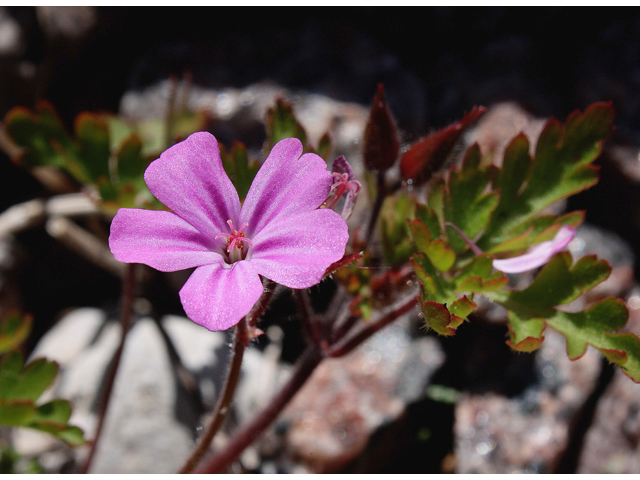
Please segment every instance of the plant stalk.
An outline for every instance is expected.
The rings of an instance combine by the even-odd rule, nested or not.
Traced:
[[[133,299],[135,294],[135,277],[137,264],[125,264],[125,270],[122,293],[121,316],[121,341],[110,365],[108,374],[101,403],[95,437],[87,458],[79,473],[84,474],[88,473],[100,439],[110,400],[117,372],[124,348],[126,337],[131,327],[131,319],[133,303]]]
[[[191,473],[198,463],[205,455],[214,437],[223,423],[227,414],[237,386],[241,371],[241,367],[247,336],[247,321],[245,317],[235,326],[235,334],[230,365],[224,385],[213,415],[212,420],[207,429],[199,440],[195,449],[184,465],[178,473]]]
[[[265,430],[277,417],[282,410],[300,389],[323,359],[323,355],[316,345],[310,345],[299,360],[291,377],[279,393],[272,399],[270,404],[242,429],[237,432],[222,451],[206,459],[194,473],[221,473],[252,443],[258,439]]]

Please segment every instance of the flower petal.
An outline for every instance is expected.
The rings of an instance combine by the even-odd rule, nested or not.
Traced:
[[[240,201],[236,190],[223,168],[218,144],[214,136],[207,132],[199,132],[193,134],[183,141],[171,147],[161,154],[160,158],[150,164],[144,175],[145,181],[153,194],[165,205],[200,231],[212,238],[219,233],[228,233],[227,220],[237,221],[240,210]]]
[[[117,260],[127,263],[143,263],[161,271],[176,271],[197,266],[223,262],[222,256],[210,250],[211,240],[205,236],[184,220],[172,212],[121,208],[112,221],[109,240],[109,247]]]
[[[312,210],[320,206],[328,195],[331,183],[331,174],[327,169],[325,161],[316,154],[306,154],[301,156],[303,149],[301,142],[295,138],[283,139],[275,145],[254,179],[243,205],[239,224],[248,223],[248,236],[252,237],[268,224],[281,215],[294,215],[300,212]]]
[[[563,226],[559,230],[553,239],[536,245],[531,251],[523,255],[511,258],[492,261],[494,268],[506,273],[518,273],[528,271],[546,264],[552,256],[561,251],[566,247],[576,234],[575,228]]]
[[[253,238],[254,244],[250,252],[249,260],[258,273],[278,283],[291,288],[307,288],[318,283],[329,266],[343,257],[349,236],[346,222],[335,212],[326,208],[281,218],[270,223]]]
[[[187,281],[179,293],[182,304],[188,317],[196,323],[212,331],[225,330],[238,323],[251,309],[263,292],[263,286],[259,276],[250,262],[242,261],[235,263],[231,266],[224,264],[207,265],[197,268]]]

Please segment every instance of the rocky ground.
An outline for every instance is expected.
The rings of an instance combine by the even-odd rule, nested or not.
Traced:
[[[496,147],[522,130],[534,139],[548,115],[563,119],[572,111],[602,99],[614,101],[617,131],[599,161],[602,180],[596,187],[570,200],[565,208],[587,210],[587,220],[570,247],[574,256],[595,253],[613,265],[612,276],[594,291],[592,300],[614,294],[624,299],[630,310],[629,330],[640,334],[640,286],[637,282],[640,224],[640,116],[640,15],[632,11],[591,11],[576,22],[574,8],[540,8],[534,10],[447,8],[390,11],[376,8],[294,11],[294,21],[282,10],[261,15],[250,9],[167,10],[157,14],[145,9],[79,7],[0,7],[0,115],[16,105],[33,106],[38,98],[53,101],[68,126],[81,110],[112,110],[132,119],[163,113],[170,90],[169,77],[193,79],[187,99],[189,108],[207,111],[214,120],[210,129],[226,145],[237,138],[258,152],[264,139],[261,119],[276,94],[290,97],[312,140],[330,130],[337,150],[361,169],[361,139],[369,104],[378,82],[384,82],[389,102],[407,141],[447,124],[478,103],[490,108],[465,141]],[[502,313],[486,309],[449,340],[423,335],[410,315],[342,360],[324,363],[263,440],[244,452],[238,471],[279,472],[638,473],[640,388],[591,351],[576,363],[567,359],[562,338],[550,332],[537,354],[514,354],[506,345]],[[180,466],[208,417],[221,384],[230,339],[223,333],[203,335],[201,329],[183,318],[175,291],[185,278],[176,273],[136,305],[138,318],[129,338],[101,446],[93,466],[95,473],[171,473]],[[34,313],[36,332],[28,348],[58,361],[63,367],[53,393],[74,401],[74,421],[90,435],[95,427],[95,397],[102,379],[98,376],[117,347],[118,278],[53,239],[39,223],[0,241],[0,308],[18,307]],[[286,376],[300,348],[295,320],[269,327],[268,340],[249,350],[230,427],[243,423]],[[22,430],[14,435],[15,447],[26,455],[38,455],[47,472],[71,472],[87,451],[72,451],[47,437]],[[0,154],[0,212],[15,204],[49,195],[43,186]],[[277,301],[287,316],[287,295]]]

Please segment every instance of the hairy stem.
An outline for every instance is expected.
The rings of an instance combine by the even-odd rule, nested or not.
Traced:
[[[398,306],[381,318],[365,327],[352,337],[341,344],[336,346],[329,351],[330,357],[339,357],[347,354],[370,337],[375,333],[404,314],[412,310],[418,303],[418,297],[414,296],[410,296],[399,304]]]
[[[237,432],[222,451],[204,460],[203,464],[194,473],[219,473],[225,470],[251,443],[255,441],[276,418],[283,409],[309,378],[323,357],[317,345],[310,345],[299,360],[291,377],[285,385],[265,409],[254,417],[253,421]]]
[[[316,344],[311,344],[305,351],[297,363],[294,371],[290,379],[264,410],[255,416],[252,422],[234,434],[230,441],[221,452],[206,459],[194,473],[219,473],[223,471],[252,443],[258,439],[265,430],[277,417],[284,408],[310,377],[316,367],[320,364],[324,357],[322,349]],[[341,356],[348,353],[379,330],[415,307],[418,303],[418,298],[412,296],[402,302],[390,312],[371,325],[365,328],[338,347],[330,350],[331,356]]]
[[[207,429],[201,437],[194,451],[178,473],[191,473],[200,460],[204,457],[215,435],[218,431],[226,417],[237,386],[240,375],[243,356],[245,348],[245,339],[247,339],[247,320],[243,319],[236,325],[230,365],[224,385],[213,415],[212,420]]]
[[[239,380],[244,351],[251,338],[253,329],[264,313],[275,290],[273,281],[264,278],[264,292],[250,313],[236,325],[230,365],[224,385],[209,426],[198,442],[197,446],[182,468],[178,473],[191,473],[206,453],[213,439],[225,420]]]
[[[133,300],[135,293],[135,274],[137,264],[126,264],[123,285],[121,305],[121,341],[110,365],[103,393],[95,436],[89,454],[85,463],[79,471],[79,473],[86,474],[90,467],[97,448],[108,408],[117,372],[124,348],[126,338],[131,326],[131,319]]]

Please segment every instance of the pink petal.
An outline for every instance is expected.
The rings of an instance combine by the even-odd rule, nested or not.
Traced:
[[[127,263],[143,263],[161,271],[176,271],[197,266],[223,262],[222,256],[210,249],[212,241],[199,232],[190,224],[171,212],[121,208],[112,221],[109,240],[110,249],[117,260]]]
[[[238,323],[251,309],[263,292],[263,285],[251,262],[241,261],[232,265],[222,264],[208,265],[197,268],[187,281],[179,293],[182,304],[188,317],[196,323],[212,331],[225,330]]]
[[[249,237],[258,232],[266,225],[281,215],[294,215],[302,211],[314,210],[322,204],[328,195],[331,183],[331,176],[323,159],[316,154],[306,154],[301,156],[303,149],[301,142],[296,138],[283,139],[275,145],[254,179],[246,198],[241,213],[240,224],[247,222]]]
[[[214,136],[207,132],[199,132],[193,134],[183,141],[171,147],[161,154],[160,158],[151,163],[145,173],[144,178],[151,192],[165,205],[200,231],[212,238],[219,233],[228,233],[227,220],[237,221],[240,210],[240,204],[237,192],[222,166],[218,144]]]
[[[343,257],[349,236],[346,223],[336,212],[326,209],[319,209],[279,219],[270,223],[253,238],[254,245],[250,252],[250,261],[258,273],[278,283],[291,288],[307,288],[320,282],[325,271],[331,264]]]
[[[576,233],[575,229],[563,225],[559,230],[553,239],[536,245],[531,251],[523,255],[507,259],[497,260],[492,261],[494,268],[506,273],[518,273],[534,269],[547,263],[553,255],[565,249]]]

